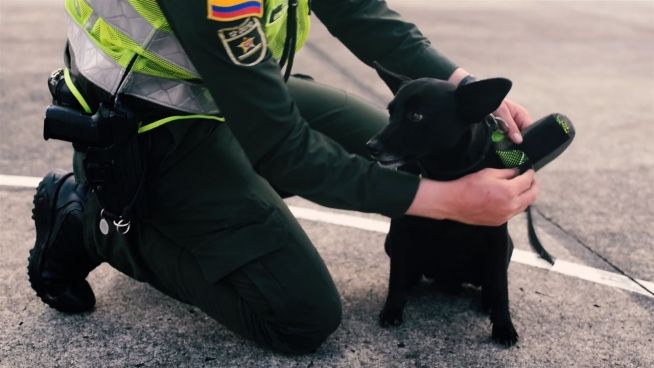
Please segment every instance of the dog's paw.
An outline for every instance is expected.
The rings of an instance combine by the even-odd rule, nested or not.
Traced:
[[[518,340],[519,336],[512,323],[510,321],[507,323],[494,323],[492,329],[492,338],[496,343],[504,345],[506,347],[510,347],[516,344]]]
[[[403,320],[402,316],[403,312],[402,308],[396,309],[398,308],[389,308],[385,307],[380,313],[379,318],[379,322],[380,326],[384,327],[393,326],[398,326],[402,324]]]

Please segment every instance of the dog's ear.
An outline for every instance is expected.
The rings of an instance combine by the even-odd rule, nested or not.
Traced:
[[[513,83],[509,80],[504,78],[493,78],[470,83],[459,87],[455,91],[456,95],[457,109],[462,119],[468,122],[475,123],[481,121],[484,117],[497,109],[508,93]]]
[[[392,72],[379,64],[376,60],[373,64],[378,74],[391,90],[395,95],[402,85],[411,80],[408,77]]]

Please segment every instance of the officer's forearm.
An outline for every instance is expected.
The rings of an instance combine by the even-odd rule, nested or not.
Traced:
[[[515,215],[521,213],[530,204],[534,202],[538,193],[538,187],[532,170],[516,177],[517,170],[512,169],[485,169],[451,181],[442,182],[426,179],[421,179],[416,195],[406,214],[434,219],[449,219],[469,224],[491,226],[498,226],[506,222]]]
[[[367,212],[379,213],[391,217],[401,216],[405,212],[416,192],[419,180],[417,176],[384,168],[359,156],[350,154],[329,138],[314,130],[297,128],[285,143],[287,146],[265,157],[255,165],[255,169],[278,189],[298,195],[325,206]]]
[[[430,41],[422,35],[414,24],[402,20],[398,14],[387,7],[385,1],[371,0],[350,1],[336,0],[314,0],[313,7],[317,15],[333,35],[346,45],[354,54],[367,64],[377,61],[386,67],[394,71],[413,78],[430,77],[447,80],[456,68],[455,64],[430,46]]]

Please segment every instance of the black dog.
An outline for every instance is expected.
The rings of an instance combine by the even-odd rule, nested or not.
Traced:
[[[390,124],[367,143],[371,155],[383,165],[393,166],[436,180],[452,180],[487,167],[499,168],[503,167],[491,144],[491,134],[494,128],[488,115],[496,109],[511,88],[510,80],[498,78],[474,82],[457,88],[447,82],[429,78],[412,80],[388,71],[377,65],[378,72],[396,96],[389,105]],[[482,309],[490,313],[493,340],[507,346],[515,344],[519,338],[510,317],[507,278],[507,271],[513,247],[506,224],[498,227],[474,226],[447,220],[441,221],[409,216],[392,220],[389,234],[386,238],[385,249],[391,260],[391,265],[388,297],[379,318],[382,326],[400,324],[407,297],[407,290],[424,276],[447,289],[457,289],[464,283],[482,287]]]

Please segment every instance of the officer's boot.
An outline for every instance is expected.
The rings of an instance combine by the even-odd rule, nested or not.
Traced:
[[[85,279],[90,271],[98,266],[99,262],[91,260],[83,244],[82,215],[86,201],[87,186],[77,185],[72,174],[59,171],[49,173],[40,183],[34,197],[33,219],[36,227],[36,240],[34,248],[30,251],[28,262],[28,276],[32,287],[44,303],[62,312],[71,313],[78,313],[90,310],[95,306],[95,296],[89,284]]]

